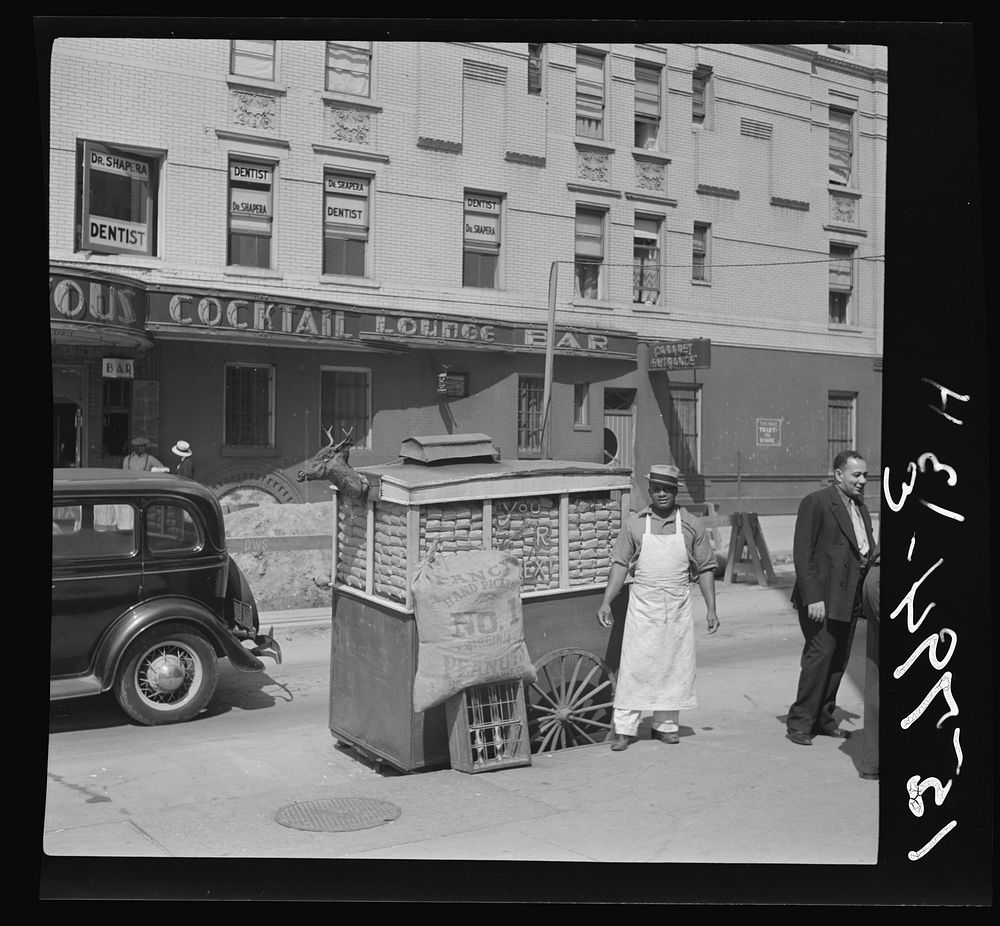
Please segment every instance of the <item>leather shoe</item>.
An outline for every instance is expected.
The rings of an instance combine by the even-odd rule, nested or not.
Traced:
[[[636,741],[637,737],[623,734],[617,734],[614,738],[610,747],[612,751],[623,751],[629,748],[632,743]]]
[[[670,744],[675,744],[679,743],[679,735],[675,732],[664,732],[653,729],[651,732],[651,739]]]
[[[815,735],[827,736],[830,737],[846,739],[851,736],[851,732],[836,728],[827,730],[821,729],[817,730]]]
[[[800,745],[812,745],[812,737],[806,733],[796,730],[789,729],[786,734],[787,738],[793,742]]]

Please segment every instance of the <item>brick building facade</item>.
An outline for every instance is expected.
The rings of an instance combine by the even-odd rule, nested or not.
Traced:
[[[164,455],[179,437],[194,447],[196,477],[220,492],[283,501],[327,498],[327,486],[295,482],[297,466],[334,436],[352,432],[354,465],[390,461],[411,434],[487,432],[503,455],[620,462],[642,475],[651,462],[675,460],[686,473],[685,502],[790,514],[801,496],[827,478],[835,449],[856,445],[879,472],[887,87],[886,49],[872,46],[287,41],[73,37],[56,39],[51,55],[49,256],[54,408],[54,462],[118,467],[129,436],[147,435]],[[549,428],[542,432],[551,281],[555,311]]]

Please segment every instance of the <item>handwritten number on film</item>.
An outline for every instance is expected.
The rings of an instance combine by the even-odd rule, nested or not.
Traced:
[[[893,677],[898,679],[911,669],[925,650],[929,666],[941,674],[918,705],[900,721],[901,728],[908,731],[940,693],[948,708],[935,723],[939,730],[946,719],[959,716],[959,706],[952,690],[954,675],[946,669],[957,647],[958,635],[950,628],[944,627],[927,636],[919,643],[905,662],[894,670]],[[918,473],[928,476],[934,489],[939,489],[941,481],[937,474],[945,474],[944,484],[948,489],[957,485],[958,475],[954,468],[941,460],[933,452],[926,452],[907,464],[908,481],[901,485],[898,499],[894,498],[890,488],[890,467],[885,467],[883,474],[883,493],[890,510],[898,513],[916,488]],[[924,815],[923,793],[932,789],[935,806],[942,807],[953,785],[950,778],[944,785],[937,777],[916,775],[911,776],[906,784],[909,810],[916,818]],[[933,601],[927,604],[919,618],[915,618],[917,594],[922,584],[945,561],[941,558],[924,571],[889,616],[891,621],[905,611],[908,633],[916,632],[936,605]],[[953,424],[961,426],[964,421],[947,411],[949,398],[966,403],[970,396],[960,394],[924,377],[924,382],[937,391],[938,405],[928,404],[932,410]],[[928,854],[957,824],[957,819],[952,819],[918,850],[907,852],[908,859],[915,862]],[[917,501],[934,513],[964,523],[965,515],[918,496]],[[960,726],[953,729],[952,744],[956,758],[955,776],[960,773],[963,757],[960,741]],[[915,533],[911,539],[906,559],[911,563],[917,539]],[[946,654],[939,656],[938,643],[948,643]]]

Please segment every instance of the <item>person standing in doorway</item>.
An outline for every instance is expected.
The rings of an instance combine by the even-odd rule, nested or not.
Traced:
[[[696,576],[707,610],[708,633],[715,633],[720,624],[716,612],[714,573],[717,562],[705,529],[698,519],[676,507],[680,470],[673,465],[653,465],[648,473],[650,505],[631,515],[621,531],[613,549],[609,580],[596,618],[604,628],[612,627],[611,605],[626,583],[631,582],[613,710],[614,736],[610,749],[623,752],[635,741],[643,712],[653,712],[651,738],[670,744],[679,743],[679,711],[697,707],[695,692],[695,633],[690,588],[692,577]]]
[[[875,545],[870,514],[864,502],[864,488],[868,477],[866,460],[854,450],[844,450],[833,459],[834,484],[806,495],[800,503],[794,527],[793,556],[796,576],[790,602],[796,607],[804,640],[796,698],[786,717],[787,738],[798,745],[810,745],[816,735],[846,738],[850,733],[840,729],[834,714],[838,689],[850,654],[856,622],[861,612],[861,587]]]
[[[184,440],[178,440],[171,450],[177,460],[173,470],[173,474],[184,476],[190,478],[194,478],[194,468],[190,444]]]
[[[167,468],[150,452],[148,439],[142,436],[131,439],[131,452],[124,458],[122,466],[123,470],[159,472],[169,472]]]

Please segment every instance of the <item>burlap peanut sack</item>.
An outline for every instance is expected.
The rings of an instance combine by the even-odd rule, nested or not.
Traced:
[[[467,687],[517,679],[534,681],[536,674],[524,642],[521,600],[521,567],[519,559],[503,552],[480,550],[440,555],[434,548],[418,567],[411,584],[418,637],[418,660],[413,686],[413,706],[415,711],[426,711]]]

